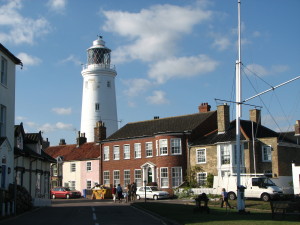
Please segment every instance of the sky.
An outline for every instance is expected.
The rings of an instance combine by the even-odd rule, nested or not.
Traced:
[[[82,90],[82,65],[87,63],[86,51],[100,34],[107,45],[112,51],[112,64],[116,66],[116,92],[119,128],[130,122],[149,120],[156,116],[162,118],[197,113],[199,104],[207,102],[213,111],[226,100],[230,106],[231,120],[235,119],[235,91],[235,63],[237,59],[237,0],[88,0],[0,0],[0,42],[24,63],[22,70],[18,65],[16,71],[16,99],[15,124],[23,123],[26,132],[37,132],[42,131],[44,139],[48,138],[52,146],[58,145],[60,139],[65,139],[67,144],[76,143],[77,133],[80,129]],[[246,99],[268,89],[300,75],[300,0],[241,0],[242,42],[242,99]],[[296,120],[300,120],[300,79],[248,101],[243,106],[242,119],[249,119],[249,110],[255,106],[262,107],[262,124],[277,131],[293,131]]]

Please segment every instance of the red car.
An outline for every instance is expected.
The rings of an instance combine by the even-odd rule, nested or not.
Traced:
[[[65,199],[74,198],[80,198],[81,196],[81,192],[79,191],[73,190],[73,191],[71,190],[67,187],[56,187],[51,190],[51,195],[52,199],[59,198],[67,198]]]

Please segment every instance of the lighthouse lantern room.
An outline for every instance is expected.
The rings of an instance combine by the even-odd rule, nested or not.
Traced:
[[[111,50],[105,46],[105,43],[99,35],[97,40],[93,41],[93,46],[87,50],[87,65],[84,65],[81,73],[83,77],[82,109],[81,118],[81,133],[85,133],[88,142],[93,142],[95,137],[94,133],[94,129],[98,121],[102,121],[106,125],[107,137],[113,133],[118,129],[115,84],[115,78],[117,74],[114,66],[110,65],[111,57]]]

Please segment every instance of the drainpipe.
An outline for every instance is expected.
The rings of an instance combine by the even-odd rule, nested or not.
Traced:
[[[99,169],[99,184],[103,184],[102,181],[103,168],[102,157],[103,156],[102,153],[102,143],[101,142],[99,143],[100,149],[100,154]]]

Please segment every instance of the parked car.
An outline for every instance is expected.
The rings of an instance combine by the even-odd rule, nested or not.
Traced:
[[[155,186],[146,186],[146,198],[149,199],[153,199],[155,200],[169,198],[169,193],[165,191],[161,191]],[[137,197],[138,200],[142,198],[145,198],[145,188],[143,187],[139,187],[141,188],[138,188],[136,193]]]
[[[79,191],[74,190],[70,190],[70,188],[66,187],[56,187],[51,190],[51,195],[52,199],[59,198],[67,198],[65,199],[74,198],[80,198],[81,196],[81,192]]]

